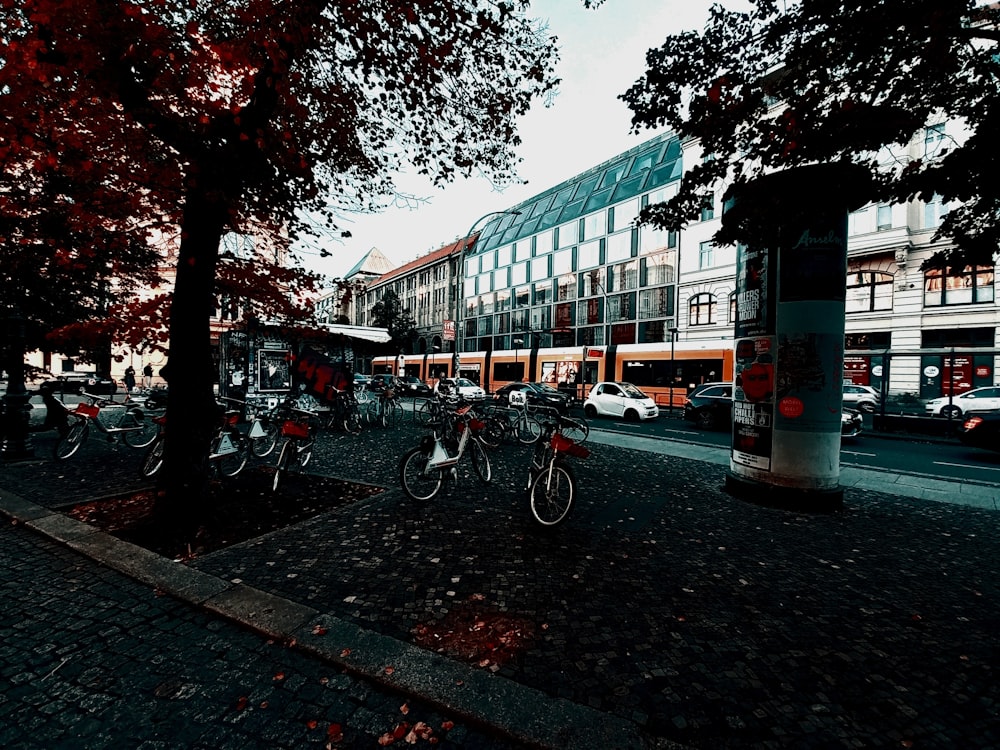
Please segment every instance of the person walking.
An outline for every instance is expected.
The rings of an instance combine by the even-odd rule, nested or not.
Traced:
[[[136,385],[136,377],[134,369],[130,364],[125,371],[123,380],[127,393],[130,394]]]
[[[147,363],[143,369],[144,387],[148,389],[152,387],[153,369],[152,364]]]

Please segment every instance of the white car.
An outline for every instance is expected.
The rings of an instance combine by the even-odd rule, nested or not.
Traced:
[[[442,392],[448,394],[454,394],[456,393],[466,400],[475,401],[485,399],[486,395],[484,390],[467,378],[460,377],[458,378],[442,378],[434,385],[434,393]]]
[[[589,417],[602,416],[619,417],[631,421],[654,419],[659,416],[659,410],[653,399],[649,397],[633,385],[626,382],[599,382],[591,390],[584,404],[585,414]]]
[[[929,414],[955,418],[961,417],[963,413],[970,411],[988,411],[1000,409],[1000,387],[980,387],[950,397],[945,396],[929,400],[925,404],[925,409]]]
[[[843,405],[851,407],[867,413],[875,413],[881,400],[881,396],[880,392],[871,386],[851,384],[843,384]]]

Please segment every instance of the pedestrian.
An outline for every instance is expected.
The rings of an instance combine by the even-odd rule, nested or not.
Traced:
[[[148,389],[152,387],[153,369],[151,363],[147,363],[143,369],[143,373],[144,387]]]
[[[126,392],[130,394],[135,387],[136,381],[135,370],[130,364],[125,371],[123,380],[126,388]]]

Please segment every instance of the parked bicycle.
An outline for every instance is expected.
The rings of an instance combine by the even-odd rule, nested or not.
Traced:
[[[457,479],[457,466],[468,454],[475,472],[483,483],[489,483],[492,478],[492,469],[489,457],[478,435],[486,425],[473,415],[470,406],[464,405],[452,412],[445,412],[437,423],[433,425],[433,432],[422,440],[420,445],[407,452],[400,461],[400,474],[403,490],[412,500],[425,501],[432,499],[440,490],[445,477],[450,476]]]
[[[98,431],[106,435],[110,441],[114,442],[121,438],[129,446],[139,448],[148,446],[156,439],[157,427],[137,405],[116,402],[81,391],[80,395],[90,402],[79,402],[74,409],[58,402],[67,412],[67,428],[55,445],[54,450],[54,457],[59,460],[67,459],[76,453],[89,436],[91,425]]]
[[[585,433],[584,426],[579,421],[554,412],[541,417],[542,435],[533,448],[527,483],[529,504],[533,519],[546,528],[555,527],[567,518],[574,502],[576,481],[573,471],[566,458],[571,457],[587,458],[591,451],[568,435]]]
[[[383,427],[394,426],[401,424],[404,412],[401,398],[397,389],[391,386],[387,386],[372,393],[375,397],[374,404],[371,408],[373,412],[373,421]]]
[[[504,407],[492,405],[485,407],[484,419],[486,426],[483,433],[484,440],[490,447],[496,447],[506,441],[519,442],[526,445],[535,444],[542,432],[542,428],[536,416],[539,411],[544,411],[546,407],[532,407],[527,404],[526,395],[520,391],[512,391],[509,395],[509,407]]]
[[[224,477],[233,477],[239,474],[246,465],[250,448],[250,439],[237,428],[241,411],[233,409],[220,409],[220,417],[218,426],[212,438],[207,459],[213,471]],[[153,478],[162,468],[167,437],[165,416],[151,420],[158,426],[159,431],[143,460],[140,470],[143,476]]]
[[[272,485],[273,491],[277,491],[287,475],[294,467],[300,470],[306,466],[311,459],[318,417],[317,412],[298,408],[287,403],[281,408],[285,416],[281,423],[281,435],[284,439],[275,467]]]
[[[331,405],[327,413],[324,426],[328,428],[336,427],[350,434],[360,434],[362,426],[362,417],[357,399],[352,391],[331,389]]]
[[[254,400],[243,401],[223,396],[224,401],[239,405],[243,409],[248,426],[246,433],[252,454],[257,457],[265,457],[271,454],[276,447],[280,431],[280,425],[274,417],[274,407],[268,407],[266,402]]]

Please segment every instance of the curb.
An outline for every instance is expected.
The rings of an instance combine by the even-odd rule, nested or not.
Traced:
[[[241,583],[225,581],[119,539],[88,524],[30,502],[0,488],[0,515],[108,567],[181,601],[213,613],[389,689],[412,696],[527,746],[556,750],[599,747],[626,750],[684,750],[679,744],[646,735],[631,722],[545,693],[379,633],[375,633],[333,616]]]

